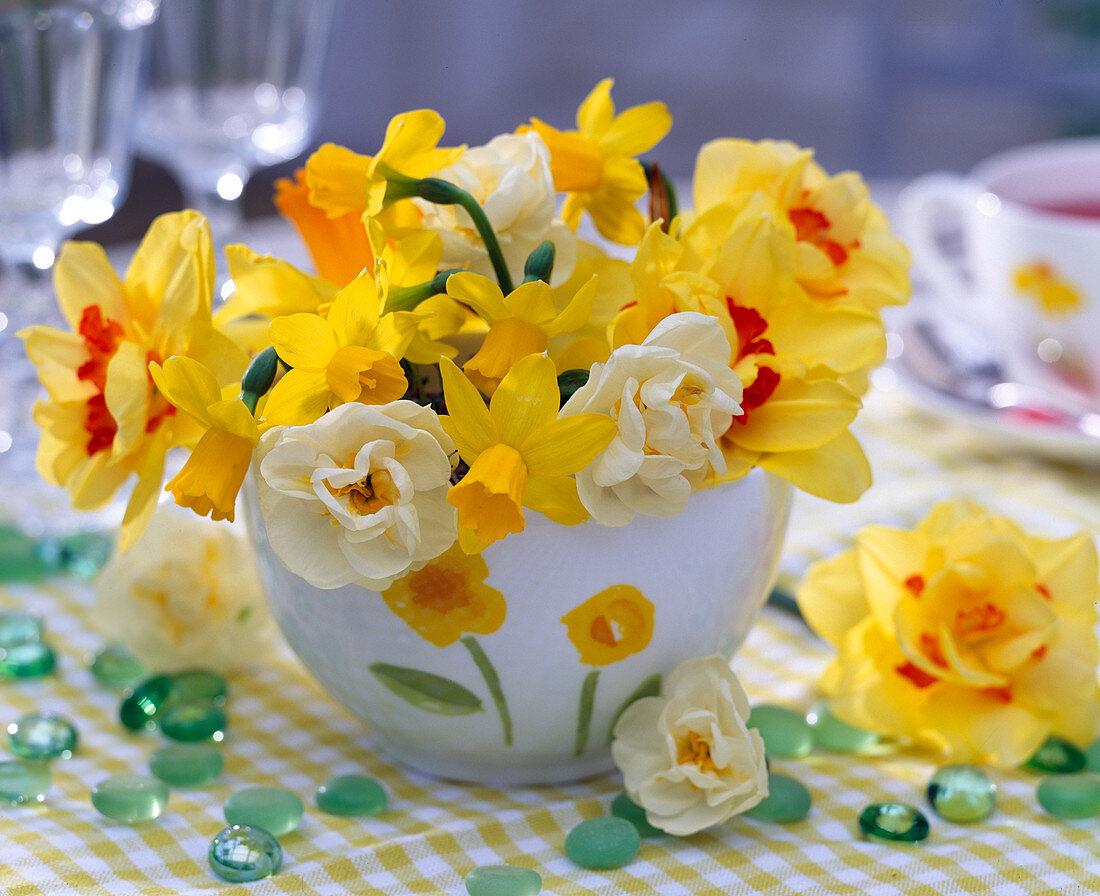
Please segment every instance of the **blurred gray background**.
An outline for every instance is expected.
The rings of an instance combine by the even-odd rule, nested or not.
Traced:
[[[535,115],[559,127],[572,127],[577,105],[602,76],[616,78],[613,96],[619,108],[656,99],[666,101],[674,118],[673,130],[652,156],[675,177],[689,177],[698,144],[716,136],[781,137],[815,148],[819,160],[830,172],[854,167],[870,178],[905,179],[935,168],[965,170],[982,157],[1005,147],[1048,137],[1100,132],[1100,0],[628,0],[465,0],[340,0],[317,141],[335,140],[367,154],[376,150],[392,114],[421,106],[436,108],[449,123],[445,143],[482,143]],[[296,166],[292,164],[254,176],[247,193],[249,214],[271,214],[271,180]],[[163,172],[141,164],[134,189],[150,191],[168,209],[176,200]]]

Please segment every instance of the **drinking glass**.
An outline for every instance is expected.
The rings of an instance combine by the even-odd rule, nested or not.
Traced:
[[[223,245],[241,226],[241,197],[252,171],[293,159],[304,151],[311,138],[317,116],[335,0],[163,0],[160,20],[155,30],[150,82],[138,119],[137,138],[139,150],[166,165],[181,184],[185,205],[203,212],[210,220],[216,241]]]
[[[60,241],[81,227],[108,219],[126,196],[131,172],[131,111],[138,101],[148,27],[157,17],[158,0],[8,0],[0,5],[0,314],[0,484],[3,488],[5,511],[14,512],[20,496],[34,491],[33,453],[37,438],[29,413],[38,389],[33,369],[13,333],[26,325],[40,322],[61,323],[47,276]]]

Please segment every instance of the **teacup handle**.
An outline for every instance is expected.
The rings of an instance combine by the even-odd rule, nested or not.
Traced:
[[[958,311],[971,305],[966,299],[973,291],[972,280],[966,262],[966,219],[972,211],[981,191],[972,181],[960,175],[942,172],[922,176],[903,189],[899,195],[896,209],[899,234],[911,250],[915,273],[930,280],[937,298],[949,302],[954,310]],[[948,247],[953,239],[955,247],[954,253]]]

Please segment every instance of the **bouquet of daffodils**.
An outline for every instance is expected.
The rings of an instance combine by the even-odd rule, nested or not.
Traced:
[[[378,590],[457,545],[469,554],[525,528],[525,510],[564,524],[626,525],[636,514],[671,516],[683,509],[693,491],[737,479],[758,465],[827,500],[854,501],[870,483],[869,463],[848,428],[859,410],[869,371],[885,357],[881,308],[906,301],[908,257],[856,173],[825,173],[809,151],[786,142],[719,139],[702,146],[695,166],[691,211],[682,211],[659,165],[642,161],[672,126],[666,106],[655,102],[616,113],[608,79],[583,100],[571,131],[535,119],[478,147],[443,146],[444,121],[430,109],[397,115],[373,157],[325,144],[293,180],[279,183],[276,206],[296,226],[315,264],[315,274],[235,245],[226,250],[236,294],[213,309],[214,260],[208,222],[192,211],[155,220],[121,281],[97,244],[68,243],[56,263],[55,288],[71,332],[37,325],[21,333],[49,396],[34,411],[43,433],[36,462],[43,478],[68,489],[76,508],[95,509],[136,476],[123,524],[122,548],[133,543],[154,511],[169,448],[190,448],[189,459],[165,487],[179,504],[216,519],[232,519],[239,488],[252,465],[272,548],[287,567],[320,588],[356,583]]]

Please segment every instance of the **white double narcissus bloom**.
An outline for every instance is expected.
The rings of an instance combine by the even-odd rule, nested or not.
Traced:
[[[619,432],[597,460],[576,474],[579,498],[594,519],[603,525],[625,525],[638,513],[653,516],[673,516],[682,510],[690,494],[710,473],[724,474],[726,466],[718,440],[741,410],[742,382],[730,367],[731,345],[717,318],[692,311],[667,316],[640,345],[624,345],[614,351],[606,364],[594,364],[588,382],[567,401],[561,412],[562,416],[584,412],[607,413],[616,420]]]
[[[401,575],[443,553],[457,538],[456,510],[446,501],[455,449],[432,410],[405,399],[372,407],[355,402],[341,405],[308,426],[275,427],[262,437],[256,456],[260,505],[272,550],[289,570],[319,588],[330,589],[353,583],[381,591]]]
[[[574,235],[561,219],[555,216],[556,195],[550,170],[550,154],[541,137],[532,132],[523,135],[505,134],[497,136],[486,145],[468,149],[451,165],[436,172],[433,176],[453,183],[472,195],[482,208],[497,237],[508,268],[516,282],[520,282],[527,257],[543,241],[549,239],[555,244],[556,254],[552,282],[556,284],[567,279],[575,264],[576,248]],[[423,215],[421,226],[439,233],[443,241],[442,268],[461,268],[488,276],[494,273],[483,243],[467,213],[456,205],[437,205],[421,199],[413,199]]]
[[[648,822],[675,836],[685,836],[722,822],[757,805],[768,793],[768,778],[763,741],[759,732],[745,725],[750,712],[746,694],[724,657],[716,655],[685,661],[670,674],[659,697],[646,697],[631,703],[615,726],[612,755],[624,778],[624,786],[631,799],[645,809]]]

